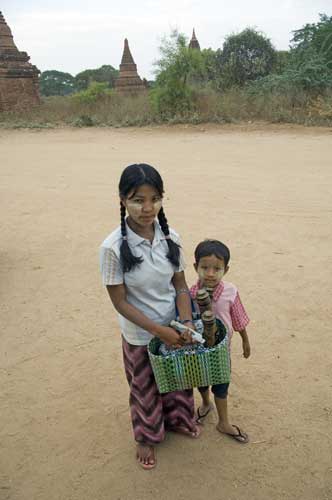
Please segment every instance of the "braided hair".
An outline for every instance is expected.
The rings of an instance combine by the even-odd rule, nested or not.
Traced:
[[[119,193],[120,197],[126,197],[131,191],[135,190],[141,186],[147,184],[155,188],[162,198],[164,192],[163,183],[161,176],[155,168],[147,164],[134,164],[126,167],[122,173],[119,184]],[[120,255],[123,272],[128,272],[143,262],[142,256],[138,257],[132,254],[127,240],[126,223],[125,221],[126,211],[124,204],[120,202],[121,229],[122,241],[120,248]],[[179,267],[180,251],[180,246],[171,239],[167,219],[161,206],[158,216],[160,226],[166,238],[168,249],[167,258],[174,266]]]

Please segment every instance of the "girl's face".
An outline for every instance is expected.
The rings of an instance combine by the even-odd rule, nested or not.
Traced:
[[[228,270],[228,265],[226,268],[225,265],[224,260],[219,258],[214,255],[211,255],[200,258],[199,263],[194,265],[196,271],[197,271],[201,285],[208,288],[213,288],[217,286],[220,282]]]
[[[122,197],[121,200],[125,207],[132,222],[141,227],[146,227],[153,224],[154,219],[158,214],[162,205],[162,197],[155,188],[147,184],[145,184],[129,193],[127,197]]]

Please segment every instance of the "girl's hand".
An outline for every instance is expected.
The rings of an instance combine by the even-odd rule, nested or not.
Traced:
[[[160,326],[158,330],[158,336],[166,345],[171,346],[177,348],[182,347],[186,342],[179,333],[176,332],[173,328],[169,327]]]
[[[197,343],[197,340],[194,340],[192,336],[192,333],[188,330],[181,334],[182,339],[184,340],[186,344],[193,344]],[[184,326],[196,331],[195,325],[194,324],[190,322],[186,322],[184,325]]]
[[[243,350],[243,354],[244,358],[249,358],[251,351],[250,344],[248,339],[243,339],[242,344]]]

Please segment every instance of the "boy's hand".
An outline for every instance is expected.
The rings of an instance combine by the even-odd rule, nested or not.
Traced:
[[[243,354],[244,358],[249,358],[251,351],[250,344],[248,339],[244,339],[242,340]]]

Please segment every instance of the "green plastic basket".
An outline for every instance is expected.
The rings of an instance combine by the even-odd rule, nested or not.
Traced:
[[[200,349],[196,351],[192,349],[176,351],[168,355],[163,355],[159,354],[159,348],[162,342],[156,336],[151,340],[148,346],[148,352],[150,361],[158,388],[160,393],[164,393],[198,387],[230,382],[230,359],[228,345],[228,336],[224,325],[218,320],[219,334],[222,340],[214,346],[209,348]]]

